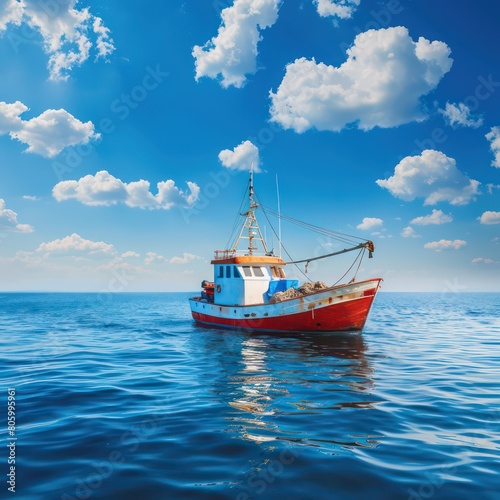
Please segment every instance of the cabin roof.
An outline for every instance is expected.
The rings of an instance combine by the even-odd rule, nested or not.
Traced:
[[[242,256],[236,256],[228,258],[215,259],[210,262],[214,265],[219,264],[233,264],[252,265],[250,264],[265,265],[267,264],[272,265],[285,265],[286,263],[282,258],[274,256],[267,256],[247,255]]]

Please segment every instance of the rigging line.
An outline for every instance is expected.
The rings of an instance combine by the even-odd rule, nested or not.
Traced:
[[[241,200],[240,205],[234,220],[233,224],[226,246],[227,249],[233,248],[235,242],[237,237],[236,230],[239,225],[239,221],[242,214],[242,208],[246,199],[250,181],[247,181],[247,186],[244,192]]]
[[[366,249],[365,247],[362,251],[362,255],[359,261],[358,266],[354,275],[353,280],[357,280],[356,279],[358,273],[363,259],[366,251]]]
[[[341,254],[360,249],[366,248],[366,244],[362,243],[352,248],[345,249],[335,252],[316,257],[313,257],[296,261],[291,262],[287,262],[287,264],[296,264],[305,262],[308,264],[309,262]]]
[[[278,214],[274,209],[267,207],[262,206],[263,210],[267,211],[272,215],[279,217],[289,222],[294,223],[301,226],[306,227],[314,231],[327,235],[334,235],[338,238],[342,238],[344,239],[351,238],[358,241],[367,241],[362,238],[352,235],[320,227],[313,224],[298,220],[298,219],[282,214]]]
[[[306,225],[302,224],[295,223],[295,224],[304,228],[307,230],[317,232],[315,233],[320,234],[330,239],[331,239],[351,245],[359,243],[361,241],[365,241],[360,238],[359,238],[355,240],[344,237],[342,237],[331,232],[318,230],[316,229],[311,229],[311,227]]]
[[[347,242],[355,242],[364,241],[362,238],[344,234],[336,231],[330,230],[316,226],[312,224],[306,223],[287,216],[282,217],[289,222],[305,228],[312,231],[326,236],[331,237],[337,240]]]
[[[364,250],[365,249],[361,250],[349,268],[344,274],[344,275],[335,282],[332,286],[332,287],[337,285],[350,271],[362,254],[364,254]],[[360,264],[362,259],[362,257],[360,260]]]
[[[295,265],[297,271],[303,275],[307,281],[310,281],[310,279],[307,275],[307,267],[309,260],[306,260],[298,261],[299,262],[307,262],[305,267],[306,271],[306,272],[302,271],[303,270],[299,267],[297,261],[293,262],[293,260],[290,254],[287,250],[283,244],[282,247],[286,254],[290,260],[291,261],[286,263]],[[259,204],[261,209],[265,216],[274,234],[276,235],[276,232],[269,219],[268,215],[265,210],[264,210],[262,205]],[[319,258],[312,258],[311,260],[316,260]],[[348,242],[351,243],[353,242]],[[321,258],[323,257],[318,257]]]
[[[268,223],[271,228],[272,231],[277,238],[278,238],[278,236],[266,212],[262,207],[257,196],[255,195],[257,201]],[[305,277],[307,281],[310,281],[309,278],[306,273],[303,272],[297,264],[294,264],[298,271]],[[281,243],[281,247],[291,261],[293,260],[290,254],[287,250],[285,246]]]

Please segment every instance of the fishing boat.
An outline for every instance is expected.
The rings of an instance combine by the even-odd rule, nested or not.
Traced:
[[[247,185],[249,208],[240,215],[245,218],[233,244],[224,250],[216,250],[211,264],[214,270],[213,279],[203,281],[200,295],[190,298],[189,302],[194,321],[201,325],[255,332],[321,332],[362,331],[382,278],[375,278],[358,281],[356,275],[365,254],[371,258],[374,250],[373,242],[322,228],[284,216],[278,211],[279,220],[285,219],[352,246],[329,254],[298,260],[286,260],[281,256],[283,247],[279,233],[280,252],[277,256],[273,250],[269,251],[257,221],[256,210],[261,208],[266,215],[273,210],[262,207],[254,190],[252,171]],[[305,273],[309,263],[316,260],[358,250],[355,261],[339,281],[345,278],[350,270],[357,268],[350,282],[328,285],[320,281],[314,283],[307,281],[300,287],[298,279],[287,279],[285,270],[287,266],[305,264]],[[240,249],[242,240],[248,240],[247,248]]]

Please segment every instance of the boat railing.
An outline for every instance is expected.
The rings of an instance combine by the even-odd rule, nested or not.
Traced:
[[[242,252],[239,252],[235,249],[232,249],[228,250],[215,250],[214,255],[214,260],[223,260],[233,258],[237,256],[238,254],[242,254]]]

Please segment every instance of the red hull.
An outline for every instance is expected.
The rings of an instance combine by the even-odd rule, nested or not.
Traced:
[[[207,325],[220,327],[256,331],[293,332],[322,332],[345,331],[362,331],[376,293],[376,288],[372,294],[352,300],[339,303],[317,309],[309,310],[288,315],[265,318],[246,319],[223,318],[192,311],[193,317],[197,322]]]

